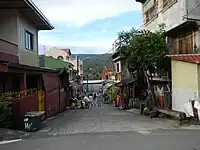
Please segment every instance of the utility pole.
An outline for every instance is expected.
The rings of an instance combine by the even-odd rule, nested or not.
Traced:
[[[87,95],[88,93],[88,72],[87,74]]]

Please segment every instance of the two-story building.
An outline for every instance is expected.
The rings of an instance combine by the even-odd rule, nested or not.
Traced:
[[[52,25],[31,0],[1,0],[0,3],[1,8],[0,9],[0,60],[4,61],[8,61],[33,66],[38,66],[38,31],[41,30],[50,30],[54,28]]]
[[[199,10],[200,1],[182,0],[135,0],[142,3],[143,23],[143,29],[146,29],[152,31],[156,31],[161,23],[165,25],[165,29],[168,37],[167,40],[169,48],[169,54],[180,54],[197,53],[198,50],[200,45],[200,37],[199,26],[198,26],[200,19],[200,8]]]
[[[61,106],[64,108],[62,104],[63,98],[61,100],[60,88],[59,71],[54,69],[41,68],[39,67],[38,46],[38,31],[43,30],[51,30],[54,28],[48,20],[31,0],[1,0],[0,3],[0,80],[0,99],[6,99],[13,100],[13,116],[16,120],[13,122],[21,124],[23,121],[23,116],[25,112],[32,111],[45,111],[45,115],[49,117],[56,114],[61,110]]]
[[[135,85],[134,83],[136,79],[134,78],[133,77],[129,71],[126,64],[126,61],[122,53],[118,50],[114,50],[114,52],[112,56],[112,60],[114,64],[115,74],[115,78],[116,86],[121,88],[120,89],[119,93],[120,92],[126,95],[126,100],[125,98],[124,104],[125,106],[130,108],[131,107],[134,96],[135,90]]]
[[[168,53],[170,58],[179,57],[177,58],[187,57],[186,54],[189,57],[193,57],[193,54],[196,54],[200,52],[200,32],[199,28],[200,16],[200,1],[188,0],[135,0],[138,2],[142,3],[143,23],[143,29],[152,31],[156,31],[160,24],[164,24],[167,35],[166,39],[168,47]],[[186,93],[185,87],[175,84],[179,81],[178,77],[174,77],[175,74],[180,74],[181,70],[179,69],[173,69],[178,65],[173,62],[176,62],[172,60],[172,83],[171,87],[172,93],[172,97],[171,108],[174,110],[182,111],[184,103],[189,101],[188,97],[191,97],[191,100],[194,96],[194,92],[189,92],[193,90],[188,90]],[[160,95],[163,95],[163,88],[158,88]],[[182,109],[179,108],[182,107]],[[183,76],[186,74],[182,75]]]
[[[70,63],[73,64],[73,69],[76,70],[77,70],[79,75],[83,75],[83,61],[81,61],[78,57],[76,58],[71,58],[71,50],[69,49],[63,49],[55,47],[51,48],[44,54],[46,56],[53,57],[53,58],[62,60]]]

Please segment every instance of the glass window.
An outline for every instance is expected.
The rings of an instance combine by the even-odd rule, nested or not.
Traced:
[[[25,37],[25,45],[26,49],[31,50],[33,50],[33,34],[27,31],[26,30]]]

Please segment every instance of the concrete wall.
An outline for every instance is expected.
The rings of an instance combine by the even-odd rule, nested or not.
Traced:
[[[0,39],[2,39],[12,43],[18,45],[17,28],[17,11],[15,10],[2,10],[1,8],[0,13]]]
[[[149,30],[154,31],[158,29],[158,25],[164,23],[166,26],[166,30],[169,30],[177,26],[185,21],[185,20],[182,19],[185,14],[186,16],[186,0],[173,0],[174,2],[170,5],[163,9],[163,5],[162,0],[158,0],[158,11],[157,9],[158,16],[155,18],[151,20],[146,24],[143,25],[143,28]],[[150,2],[155,0],[148,0],[143,6],[143,10],[147,9],[144,7],[148,7],[148,3],[152,3]]]
[[[17,16],[18,14],[16,10],[5,10],[1,9],[0,12],[0,60],[4,61],[8,61],[15,63],[19,63],[19,53],[18,46],[17,29]]]
[[[18,30],[18,34],[19,50],[20,55],[19,56],[19,60],[20,64],[24,64],[32,66],[36,66],[40,65],[38,63],[38,30],[25,18],[21,15],[19,15],[17,19]],[[25,34],[26,30],[31,33],[33,34],[33,51],[29,50],[28,51],[25,47]]]
[[[189,102],[190,99],[196,99],[199,97],[198,84],[198,68],[197,64],[193,63],[184,62],[182,61],[172,60],[172,109],[175,110],[180,111],[184,111],[183,106],[185,103]]]

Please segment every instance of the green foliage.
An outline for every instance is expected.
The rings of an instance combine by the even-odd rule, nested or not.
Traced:
[[[147,89],[151,102],[155,107],[156,103],[155,95],[153,91],[153,88],[149,80],[149,77],[151,77],[151,73],[155,73],[156,69],[167,70],[169,69],[170,60],[166,57],[167,53],[166,35],[164,30],[165,26],[166,25],[162,24],[160,25],[159,26],[159,30],[155,32],[153,32],[146,30],[135,30],[134,28],[129,31],[119,33],[118,38],[118,40],[116,44],[116,49],[121,52],[119,53],[125,58],[127,66],[129,70],[132,74],[136,73],[137,79],[137,81],[139,86],[138,88],[142,91],[146,91]]]
[[[0,99],[0,126],[7,126],[7,124],[10,120],[11,112],[11,110],[9,106],[10,106],[11,102],[8,101],[1,98]]]
[[[100,80],[101,78],[101,74],[104,68],[104,66],[112,66],[112,62],[111,58],[112,54],[74,54],[73,57],[74,57],[78,56],[82,61],[83,59],[84,69],[84,78],[85,80],[88,73],[88,76],[89,80]]]
[[[116,45],[117,50],[121,51],[121,54],[125,56],[128,67],[128,69],[132,72],[136,71],[136,70],[140,72],[147,71],[153,72],[155,69],[155,67],[160,68],[164,68],[165,70],[166,66],[165,65],[167,64],[168,60],[166,56],[167,52],[167,47],[165,37],[164,26],[160,24],[160,28],[159,30],[155,32],[151,32],[147,30],[139,30],[131,29],[131,30],[127,32],[123,32],[119,33],[118,39],[119,39]]]

